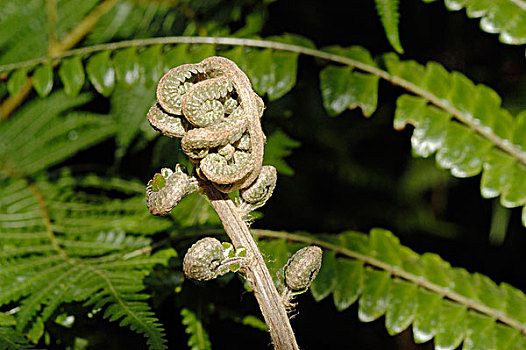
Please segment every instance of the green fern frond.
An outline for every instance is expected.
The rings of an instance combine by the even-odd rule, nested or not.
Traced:
[[[137,134],[142,131],[152,131],[145,116],[155,100],[155,87],[138,82],[128,87],[124,84],[128,81],[126,77],[138,75],[138,66],[132,66],[128,67],[123,67],[120,79],[123,78],[116,87],[111,97],[111,108],[110,112],[117,122],[127,127],[118,128],[116,139],[118,146],[117,155],[122,156]],[[148,139],[157,136],[156,133],[150,133]]]
[[[274,231],[252,230],[256,236],[281,238],[277,241],[260,241],[259,246],[276,260],[285,261],[296,248],[297,244],[290,245],[289,241],[317,245],[328,250],[324,253],[322,267],[310,289],[314,298],[319,301],[332,294],[335,305],[341,312],[358,300],[359,306],[358,316],[362,322],[371,322],[385,315],[385,326],[390,335],[398,334],[412,325],[415,343],[424,343],[434,338],[435,349],[455,349],[463,342],[463,349],[522,349],[526,347],[526,294],[503,282],[499,286],[487,277],[478,273],[470,274],[465,269],[453,267],[435,254],[427,253],[420,255],[400,244],[399,240],[390,232],[382,229],[372,229],[369,235],[356,232],[348,232],[320,239],[307,236]],[[286,249],[275,250],[276,242],[280,242]]]
[[[387,37],[391,45],[397,53],[402,54],[404,51],[402,47],[400,42],[398,26],[399,20],[399,0],[375,0],[376,8],[379,15]]]
[[[39,57],[46,55],[48,48],[48,31],[45,13],[46,13],[45,1],[39,0],[25,0],[23,4],[15,0],[7,0],[1,5],[2,11],[2,15],[0,18],[0,53],[0,64],[12,63]],[[59,40],[94,7],[100,0],[88,0],[80,2],[73,0],[63,0],[58,7],[58,20],[56,24],[56,33]],[[31,17],[31,22],[26,19]]]
[[[201,321],[194,312],[186,308],[181,309],[182,322],[186,327],[185,332],[190,335],[187,345],[189,346],[191,350],[211,350],[211,344],[207,333]]]
[[[513,45],[521,45],[526,43],[526,3],[522,0],[494,0],[490,1],[478,0],[463,1],[455,0],[444,0],[447,9],[451,11],[458,11],[465,8],[468,17],[473,18],[480,18],[480,28],[487,33],[499,34],[499,40],[503,43]],[[435,0],[424,0],[424,2],[430,2]]]
[[[118,3],[109,11],[101,17],[86,39],[86,44],[90,45],[102,43],[117,39],[128,38],[132,35],[137,37],[158,36],[164,32],[172,32],[175,25],[179,28],[183,28],[188,21],[188,19],[181,8],[169,2],[159,1],[150,2],[132,1],[123,1]]]
[[[360,47],[352,47],[347,49],[332,47],[330,51],[349,58],[369,66],[370,74],[355,72],[349,67],[326,66],[320,74],[321,88],[325,106],[330,114],[338,114],[348,108],[361,107],[365,116],[369,116],[376,108],[378,76],[405,88],[418,96],[403,95],[398,99],[394,122],[395,129],[403,129],[408,123],[415,126],[412,141],[414,155],[427,157],[437,152],[436,160],[439,166],[450,170],[452,175],[458,177],[468,177],[478,175],[482,170],[481,194],[486,198],[492,198],[501,195],[501,204],[508,208],[526,205],[526,155],[524,125],[523,117],[514,118],[507,110],[501,107],[501,99],[495,91],[482,84],[476,85],[461,73],[455,72],[449,73],[439,64],[432,62],[425,67],[413,61],[400,61],[395,54],[386,54],[383,58],[387,68],[385,73],[379,70],[367,51]],[[526,225],[526,209],[523,210],[523,224]]]
[[[30,350],[34,348],[22,334],[18,332],[14,329],[10,327],[0,326],[0,349],[7,350]]]
[[[0,305],[16,302],[20,310],[16,313],[16,326],[19,331],[26,331],[38,316],[43,322],[50,318],[61,304],[76,301],[84,301],[86,306],[96,309],[105,308],[104,316],[112,321],[119,320],[121,325],[129,325],[131,329],[146,336],[151,349],[166,349],[162,329],[145,301],[150,296],[139,293],[144,289],[143,280],[155,264],[165,264],[175,252],[169,249],[151,255],[150,240],[142,236],[166,229],[171,224],[165,219],[151,221],[144,204],[144,196],[134,183],[121,180],[104,181],[93,176],[76,179],[64,173],[55,183],[41,179],[31,184],[23,179],[4,179],[0,185],[0,280],[4,281],[0,290]],[[123,188],[131,197],[118,200],[106,198],[104,190],[116,191]],[[129,233],[124,234],[122,227]]]
[[[90,100],[90,95],[84,94],[74,97],[69,97],[63,92],[57,92],[46,99],[34,100],[16,114],[11,121],[0,125],[0,167],[4,172],[28,175],[34,174],[69,157],[77,152],[114,134],[116,125],[109,119],[92,113],[66,112],[67,110],[85,103]]]

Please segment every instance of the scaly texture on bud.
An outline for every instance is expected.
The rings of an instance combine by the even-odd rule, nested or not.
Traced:
[[[308,288],[316,277],[321,267],[322,259],[322,249],[316,246],[308,246],[297,251],[288,261],[284,268],[284,278],[286,286],[293,291],[300,291]]]

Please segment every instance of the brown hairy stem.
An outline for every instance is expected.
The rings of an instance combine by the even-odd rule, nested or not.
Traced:
[[[246,279],[250,282],[270,333],[274,348],[280,350],[299,349],[285,307],[279,295],[263,258],[246,224],[241,218],[235,205],[226,194],[220,192],[212,186],[204,183],[203,188],[212,206],[217,213],[224,227],[226,233],[229,237],[236,248],[243,246],[247,251],[247,256],[250,257],[250,263],[245,268]]]

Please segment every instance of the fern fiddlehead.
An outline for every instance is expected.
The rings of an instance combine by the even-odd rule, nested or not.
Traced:
[[[182,198],[191,193],[197,191],[198,187],[197,179],[191,176],[187,175],[183,169],[183,166],[178,164],[175,168],[175,172],[168,168],[161,169],[161,172],[154,175],[153,179],[148,182],[146,191],[147,195],[147,205],[150,211],[154,215],[164,215],[170,212],[179,202]]]
[[[165,74],[158,84],[157,93],[158,104],[152,107],[147,116],[153,128],[168,136],[181,138],[182,149],[196,166],[196,173],[201,179],[210,181],[219,191],[226,193],[250,186],[260,174],[262,163],[265,138],[259,120],[262,115],[264,106],[263,101],[252,89],[247,76],[231,60],[221,57],[210,57],[197,64],[186,64],[174,68]]]

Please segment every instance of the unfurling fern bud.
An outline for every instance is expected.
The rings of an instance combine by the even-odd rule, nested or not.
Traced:
[[[258,208],[262,207],[271,196],[276,185],[277,179],[277,172],[274,166],[267,165],[262,167],[258,178],[247,188],[240,190],[240,195],[241,199],[237,206],[240,213],[243,218],[246,218],[250,212]]]
[[[316,277],[321,267],[322,259],[322,250],[316,246],[308,246],[297,251],[288,261],[284,268],[284,280],[287,287],[293,291],[300,291],[308,288]]]
[[[188,250],[183,261],[183,267],[185,276],[189,278],[201,281],[204,281],[213,279],[228,272],[228,269],[222,269],[221,264],[224,259],[223,247],[220,241],[214,238],[206,237],[193,244]]]
[[[185,276],[189,278],[201,281],[207,281],[223,275],[231,271],[235,272],[244,266],[247,260],[246,255],[246,248],[240,247],[234,250],[232,244],[226,242],[222,243],[216,239],[209,236],[198,241],[191,246],[184,257],[183,266]]]
[[[267,165],[262,167],[259,177],[256,180],[252,185],[245,189],[240,190],[240,194],[243,200],[251,205],[254,209],[263,206],[265,203],[271,196],[276,185],[277,177],[277,172],[274,166]]]
[[[146,200],[149,211],[154,215],[164,215],[169,213],[179,202],[183,198],[187,195],[198,190],[198,183],[197,179],[187,174],[183,165],[177,164],[174,171],[168,168],[162,168],[160,173],[155,174],[152,180],[148,182],[146,190]]]

